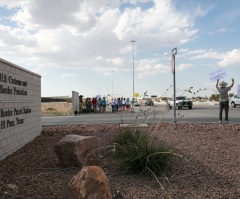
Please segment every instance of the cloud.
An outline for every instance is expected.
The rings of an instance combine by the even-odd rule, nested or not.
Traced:
[[[1,0],[0,2],[0,6],[7,7],[5,8],[12,9],[18,7],[26,0]]]
[[[182,58],[186,58],[190,60],[198,59],[202,59],[203,54],[205,54],[209,52],[212,52],[212,50],[200,49],[192,50],[181,48],[178,53],[177,57]]]
[[[206,33],[209,35],[215,35],[217,33],[221,32],[225,32],[229,31],[225,28],[220,28],[222,29],[219,29],[213,32],[213,31]]]
[[[207,50],[203,49],[199,49],[195,50],[192,50],[188,51],[190,50],[186,51],[187,56],[188,55],[195,55],[202,54],[207,52]]]
[[[163,73],[167,73],[171,71],[170,63],[169,65],[160,64],[159,62],[161,61],[158,59],[143,59],[137,63],[135,69],[136,76],[139,77],[144,78],[149,76],[152,75]]]
[[[62,74],[62,77],[70,78],[69,77],[71,78],[72,77],[77,77],[79,75],[77,74]]]
[[[130,71],[132,63],[132,47],[130,42],[132,39],[136,40],[135,46],[136,60],[140,64],[135,67],[140,73],[148,75],[159,73],[165,73],[170,71],[169,60],[146,59],[140,55],[146,52],[157,49],[163,46],[167,48],[191,41],[198,34],[198,30],[194,26],[194,17],[203,15],[201,9],[197,7],[198,11],[194,16],[189,12],[178,10],[170,0],[152,1],[153,6],[148,9],[143,9],[141,5],[148,2],[147,0],[123,1],[114,0],[110,1],[102,0],[90,0],[86,1],[82,0],[74,0],[70,3],[66,0],[59,0],[57,4],[53,0],[29,1],[24,0],[17,4],[18,1],[10,1],[16,3],[9,3],[9,1],[4,2],[11,7],[16,7],[20,6],[20,9],[16,9],[16,13],[10,17],[11,21],[16,23],[18,27],[0,26],[0,32],[1,36],[0,40],[1,52],[3,58],[19,64],[24,64],[29,70],[39,68],[50,67],[73,69],[84,69],[109,72],[114,71]],[[132,4],[133,6],[123,8],[125,4]]]
[[[178,68],[178,70],[181,70],[179,71],[184,70],[194,67],[193,64],[180,64]]]
[[[234,66],[240,66],[240,49],[234,49],[231,51],[226,53],[226,55],[224,55],[224,57],[222,61],[218,62],[218,65],[223,67]]]
[[[206,59],[218,59],[222,60],[218,62],[217,65],[224,67],[231,66],[239,66],[240,64],[240,49],[233,49],[232,51],[226,52],[218,52],[214,51],[211,49],[209,50],[201,49],[189,51],[186,49],[180,49],[180,51],[178,51],[183,53],[177,56],[180,57],[188,57],[189,60]],[[179,70],[188,69],[186,68],[192,67],[191,65],[187,64],[183,64],[179,66]]]
[[[25,1],[21,6],[22,9],[11,18],[15,21],[20,25],[28,29],[35,30],[39,28],[47,28],[52,29],[60,27],[62,25],[66,25],[70,26],[74,25],[80,27],[83,29],[87,29],[87,27],[91,26],[95,23],[94,14],[96,13],[91,13],[91,9],[87,8],[88,4],[81,0],[72,0],[70,4],[67,0],[58,0],[58,2],[46,0],[39,1]]]
[[[202,59],[222,59],[224,55],[224,53],[214,52],[211,50],[208,51],[204,50],[201,50],[197,51],[193,53],[190,54],[196,54],[198,55],[194,55],[188,58],[191,60]]]
[[[179,51],[181,53],[187,53],[188,51],[188,49],[181,48]]]
[[[127,38],[133,37],[144,42],[146,42],[145,45],[152,45],[151,47],[156,45],[156,43],[160,43],[167,46],[175,44],[179,44],[187,42],[197,34],[198,30],[192,28],[193,23],[192,18],[189,13],[183,13],[174,8],[171,1],[167,0],[163,0],[161,1],[154,1],[154,7],[145,11],[141,10],[141,8],[137,7],[133,9],[125,9],[123,13],[120,15],[118,23],[114,30],[118,39],[123,40]]]
[[[0,41],[2,41],[2,44],[5,45],[20,45],[28,47],[32,47],[32,46],[36,45],[36,40],[34,36],[30,34],[29,33],[28,31],[20,28],[14,28],[7,26],[0,25],[0,32],[1,36]]]
[[[214,32],[209,32],[206,34],[210,35],[214,35],[216,33]]]
[[[228,30],[226,28],[222,28],[217,31],[219,32],[226,32]]]
[[[148,0],[123,0],[124,3],[134,4],[134,5],[138,3],[145,3],[150,1]]]

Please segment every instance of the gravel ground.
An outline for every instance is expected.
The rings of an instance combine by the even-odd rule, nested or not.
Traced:
[[[112,147],[107,147],[101,150],[101,166],[105,172],[113,195],[119,194],[113,198],[140,199],[158,198],[179,199],[219,199],[236,199],[240,198],[240,124],[206,124],[180,123],[175,125],[168,123],[160,123],[157,127],[153,125],[148,128],[149,132],[153,132],[173,150],[175,155],[168,172],[156,178],[137,175],[129,175],[119,170],[119,163],[112,155]],[[53,148],[54,144],[67,134],[92,135],[98,136],[101,140],[102,147],[109,146],[116,133],[119,126],[115,124],[97,124],[94,125],[60,126],[48,127],[44,127],[41,135],[25,146],[16,152],[0,162],[0,199],[16,198],[20,199],[64,199],[67,188],[67,185],[70,180],[79,170],[79,168],[61,168]]]

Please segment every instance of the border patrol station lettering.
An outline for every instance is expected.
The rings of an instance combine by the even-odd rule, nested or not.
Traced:
[[[1,118],[3,118],[10,117],[15,115],[30,114],[32,112],[30,108],[22,107],[24,108],[17,109],[19,108],[15,108],[11,110],[9,109],[6,110],[2,109],[0,110],[0,114]],[[19,125],[24,123],[24,119],[18,118],[17,117],[15,121],[13,120],[5,120],[1,121],[1,124],[0,129],[6,129],[4,128],[14,127],[15,125]]]
[[[19,109],[15,108],[11,110],[10,109],[6,109],[8,110],[0,109],[1,117],[7,117],[15,115],[27,114],[31,113],[31,109],[29,108],[24,107]]]

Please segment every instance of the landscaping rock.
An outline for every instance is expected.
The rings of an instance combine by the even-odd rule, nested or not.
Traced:
[[[72,135],[68,135],[63,138],[56,144],[54,146],[55,153],[57,154],[59,161],[61,166],[66,167],[81,167],[84,165],[99,165],[99,150],[96,150],[101,147],[100,140],[98,137],[94,136],[88,136]]]
[[[87,166],[82,168],[82,169],[78,174],[74,176],[68,185],[69,189],[68,198],[71,199],[108,199],[112,198],[112,197],[108,183],[108,181],[104,172],[100,167],[96,166]]]

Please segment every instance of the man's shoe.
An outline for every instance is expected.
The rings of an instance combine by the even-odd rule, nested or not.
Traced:
[[[219,121],[219,123],[222,123],[222,121]]]
[[[229,121],[225,121],[225,123],[229,123]]]

